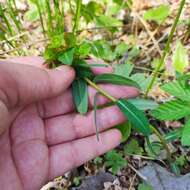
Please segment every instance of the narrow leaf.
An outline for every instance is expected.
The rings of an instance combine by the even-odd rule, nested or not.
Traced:
[[[187,102],[186,102],[179,100],[172,100],[160,105],[157,108],[151,112],[151,115],[156,118],[162,120],[177,120],[182,118],[190,114],[190,107]]]
[[[98,127],[97,114],[97,100],[99,93],[96,93],[94,97],[94,123],[96,131],[97,142],[98,140],[99,142],[99,134]]]
[[[138,84],[134,81],[133,80],[119,75],[106,73],[106,74],[97,75],[94,79],[93,81],[96,83],[109,83],[118,85],[122,85],[133,86],[137,88],[140,88]]]
[[[172,60],[173,61],[173,65],[175,69],[175,70],[181,73],[183,73],[189,64],[188,57],[188,53],[186,48],[185,50],[185,48],[179,40],[176,45],[176,48],[174,52]]]
[[[119,99],[116,103],[117,105],[130,122],[131,122],[132,126],[133,127],[137,130],[142,133],[146,136],[150,135],[151,131],[148,120],[143,112],[138,109],[132,104],[131,103],[124,99]]]
[[[160,6],[155,8],[149,9],[149,10],[145,12],[144,17],[145,20],[151,20],[159,23],[160,24],[169,16],[170,12],[170,7],[167,5],[162,5]]]
[[[178,165],[174,162],[172,162],[171,164],[170,162],[170,167],[172,172],[177,176],[180,176],[180,169]]]
[[[102,64],[104,63],[96,64],[88,64],[85,60],[81,59],[76,59],[73,64],[77,66],[84,67],[89,67],[87,68],[96,67],[107,67],[110,65],[108,64]]]
[[[179,129],[173,130],[165,135],[164,137],[167,142],[168,143],[179,139],[180,137],[181,139],[182,133],[182,128],[177,128]]]
[[[114,73],[121,76],[125,77],[129,77],[129,76],[131,73],[134,67],[132,64],[126,63],[128,64],[116,64],[114,69]]]
[[[183,128],[181,142],[183,146],[190,146],[190,120],[188,120],[184,126]]]
[[[116,126],[117,129],[120,130],[120,131],[122,135],[122,142],[124,142],[130,137],[131,131],[131,123],[130,122],[126,122],[122,124]]]
[[[73,98],[76,108],[79,113],[84,114],[87,112],[88,108],[88,87],[86,82],[82,79],[76,79],[72,84],[72,92]]]
[[[62,53],[58,56],[58,60],[62,63],[67,65],[71,65],[73,61],[75,49],[73,48],[70,49]]]
[[[137,98],[135,99],[128,99],[128,103],[129,102],[139,109],[140,110],[144,111],[145,110],[152,110],[157,108],[158,106],[158,105],[155,101],[146,99]]]

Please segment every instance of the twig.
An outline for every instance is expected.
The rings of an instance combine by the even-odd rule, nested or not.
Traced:
[[[136,176],[137,176],[136,172],[135,175],[134,175],[130,184],[129,190],[132,190]]]
[[[135,13],[135,15],[143,25],[145,28],[150,37],[154,44],[154,45],[157,49],[160,55],[162,55],[162,52],[158,44],[158,43],[154,37],[154,34],[150,31],[146,22],[140,17],[138,13]]]
[[[1,45],[7,42],[7,40],[10,41],[15,40],[25,35],[30,34],[28,33],[30,32],[27,31],[23,32],[17,35],[11,37],[6,40],[0,41],[0,45]]]
[[[35,41],[31,43],[27,44],[22,44],[22,46],[16,48],[9,50],[0,52],[0,55],[2,55],[16,51],[21,49],[22,47],[23,49],[23,46],[29,46],[36,45],[36,44],[41,42],[45,42],[49,39],[44,39],[36,41]]]
[[[136,170],[129,162],[128,165],[140,178],[147,182],[148,181],[147,177],[143,176],[138,170]]]

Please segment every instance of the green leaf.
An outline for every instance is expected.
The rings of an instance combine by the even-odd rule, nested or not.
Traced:
[[[121,76],[125,77],[129,77],[129,76],[131,73],[134,67],[132,64],[126,63],[128,64],[116,64],[114,69],[114,73]]]
[[[114,33],[114,32],[118,31],[117,27],[122,25],[122,22],[117,19],[113,17],[104,15],[99,15],[101,16],[96,17],[96,21],[98,26],[102,26],[106,28],[108,29],[106,30],[110,30],[109,31]]]
[[[158,106],[156,109],[151,112],[151,115],[156,118],[162,120],[177,120],[182,118],[190,114],[190,107],[187,102],[186,102],[179,100],[172,100]]]
[[[145,148],[145,149],[149,157],[151,157],[157,159],[157,155],[160,155],[162,147],[163,146],[159,143],[155,142],[148,142],[146,139]]]
[[[180,170],[177,164],[175,163],[177,162],[172,162],[171,164],[170,162],[170,167],[172,172],[177,176],[180,176]]]
[[[141,90],[145,92],[147,88],[150,83],[152,77],[151,76],[147,77],[146,77],[144,73],[135,73],[137,74],[133,74],[130,78],[135,81],[139,84]]]
[[[76,43],[76,37],[73,33],[69,32],[65,32],[64,35],[65,41],[68,49],[69,48],[75,47]]]
[[[123,113],[127,118],[130,123],[131,121],[132,127],[133,127],[138,131],[147,136],[151,134],[151,129],[150,129],[148,120],[143,112],[138,109],[132,104],[126,100],[124,99],[118,99],[116,103],[117,105]]]
[[[115,51],[116,55],[119,57],[124,55],[128,50],[129,49],[129,45],[123,42],[120,43],[120,44],[116,46]]]
[[[153,190],[152,186],[144,182],[144,183],[139,184],[138,186],[138,190]]]
[[[50,48],[58,48],[64,45],[65,41],[64,39],[64,35],[63,34],[59,34],[55,35],[55,34],[51,36],[50,42],[48,46]]]
[[[81,14],[85,19],[87,23],[88,23],[93,21],[96,15],[102,14],[103,8],[104,7],[100,6],[102,5],[94,1],[90,1],[89,3],[85,5],[83,3],[82,8]]]
[[[75,48],[70,48],[72,49],[68,49],[67,51],[60,53],[59,57],[58,55],[58,60],[62,63],[67,65],[71,65],[73,61],[74,56]]]
[[[79,78],[87,78],[92,79],[94,76],[90,68],[91,67],[84,67],[80,65],[77,65],[73,68],[75,68],[76,76]]]
[[[170,9],[169,5],[162,5],[156,8],[149,9],[149,10],[145,12],[144,17],[145,20],[149,20],[154,21],[160,24],[168,17],[170,13]]]
[[[117,174],[118,171],[124,167],[127,166],[127,162],[125,158],[123,158],[122,154],[121,154],[117,152],[115,151],[117,150],[113,150],[109,152],[105,155],[106,162],[105,160],[105,165],[108,167],[110,167],[113,173],[113,174]]]
[[[168,93],[184,101],[190,101],[190,86],[189,88],[185,87],[187,86],[182,83],[184,82],[176,81],[172,81],[174,82],[170,82],[165,84],[160,88],[162,89]]]
[[[72,92],[73,98],[76,108],[79,113],[84,114],[88,111],[88,87],[86,82],[82,79],[76,79],[72,84]]]
[[[83,59],[75,59],[73,62],[73,66],[78,66],[87,68],[96,67],[109,67],[109,64],[105,64],[101,63],[99,64],[93,63],[95,64],[89,64]]]
[[[90,51],[91,51],[91,47],[90,43],[86,42],[83,42],[79,47],[77,50],[78,55],[81,57],[81,56],[85,57],[85,56],[89,55]]]
[[[142,155],[143,151],[144,152],[142,147],[140,147],[138,141],[136,139],[132,139],[129,143],[124,146],[124,154],[127,155],[135,154],[136,155]]]
[[[130,51],[129,50],[128,56],[128,60],[131,61],[135,58],[140,54],[140,50],[139,47],[135,46],[134,45]]]
[[[183,127],[182,135],[181,142],[183,146],[190,146],[190,118]]]
[[[131,126],[130,122],[125,122],[125,123],[118,125],[114,128],[117,128],[119,131],[120,129],[120,131],[122,135],[122,142],[126,141],[129,137],[131,133]]]
[[[173,63],[173,65],[176,71],[180,73],[184,73],[185,70],[189,64],[188,58],[188,54],[187,50],[182,44],[179,40],[176,45],[175,51],[174,51],[172,59]]]
[[[97,40],[95,41],[91,43],[90,42],[91,48],[91,53],[96,57],[103,59],[107,61],[112,61],[114,60],[116,56],[114,52],[112,51],[111,46],[107,41],[103,40]]]
[[[128,103],[129,102],[134,105],[134,106],[140,110],[144,111],[147,110],[152,110],[157,108],[158,106],[158,105],[155,101],[146,99],[137,98],[135,99],[128,99]]]
[[[49,61],[53,61],[57,59],[58,55],[57,51],[55,50],[57,49],[47,47],[45,50],[44,55],[43,55],[45,59]]]
[[[140,88],[138,84],[134,81],[133,80],[119,75],[107,73],[99,75],[97,75],[94,79],[93,81],[96,83],[109,83],[118,85],[122,85],[133,86],[137,88]]]
[[[103,162],[103,158],[98,156],[99,157],[97,157],[93,160],[94,164],[99,165],[97,164],[102,164]]]
[[[37,21],[39,18],[39,13],[37,7],[35,5],[31,5],[29,10],[24,14],[24,19],[28,21],[33,22]]]
[[[173,130],[165,135],[164,137],[167,142],[168,143],[179,139],[180,137],[181,139],[182,133],[182,128],[177,128],[179,129]]]
[[[181,155],[177,157],[175,161],[176,164],[181,167],[185,166],[186,162],[187,164],[187,160],[185,156],[186,155]]]

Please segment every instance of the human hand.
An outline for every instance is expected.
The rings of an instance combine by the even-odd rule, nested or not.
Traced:
[[[54,70],[49,70],[42,67],[43,59],[35,57],[28,57],[24,58],[17,58],[10,61],[0,61],[0,156],[0,187],[4,190],[37,190],[48,181],[75,167],[76,167],[113,148],[119,144],[121,139],[121,134],[117,129],[106,130],[117,124],[124,122],[125,118],[116,106],[112,106],[98,111],[98,118],[100,130],[100,141],[96,141],[95,130],[93,124],[93,114],[90,110],[87,115],[83,116],[75,112],[70,88],[69,88],[75,76],[74,70],[67,66],[62,66]],[[112,85],[106,85],[102,84],[103,88],[116,98],[127,97],[132,97],[138,95],[137,89],[130,87],[124,87]],[[89,107],[92,108],[93,100],[96,91],[89,86]],[[110,68],[94,69],[95,74],[110,71]],[[100,97],[98,104],[103,104],[108,101],[104,97]],[[24,64],[29,61],[31,65]],[[13,61],[20,64],[12,63]]]

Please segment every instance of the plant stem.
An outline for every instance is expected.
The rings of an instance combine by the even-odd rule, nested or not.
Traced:
[[[73,8],[72,5],[71,0],[68,0],[69,5],[71,13],[74,14]]]
[[[167,157],[169,162],[172,162],[172,158],[170,150],[165,140],[160,133],[155,127],[151,126],[152,131],[154,132],[156,136],[157,136],[164,147],[167,153]]]
[[[13,31],[11,27],[11,25],[8,20],[5,14],[1,3],[0,4],[0,15],[3,19],[5,23],[10,34],[11,35],[13,35]]]
[[[50,36],[51,34],[52,29],[53,31],[53,25],[51,12],[50,1],[48,0],[44,1],[46,2],[46,6],[48,19],[47,20],[48,32]]]
[[[58,0],[54,0],[54,8],[55,12],[56,24],[56,31],[57,29],[56,33],[61,34],[64,30],[64,22],[61,21],[63,21],[62,18],[62,12],[60,10],[60,1]]]
[[[76,33],[76,32],[78,29],[80,17],[81,8],[82,4],[82,0],[77,0],[77,4],[75,16],[75,20],[73,28],[73,31],[71,32],[75,33]]]
[[[170,32],[170,34],[167,42],[160,62],[153,73],[152,74],[152,80],[151,80],[149,85],[146,91],[145,96],[146,98],[148,94],[150,90],[151,90],[154,83],[157,77],[158,73],[160,69],[163,65],[166,57],[167,55],[170,51],[170,45],[172,41],[174,34],[175,31],[181,14],[184,6],[185,4],[185,0],[181,0],[180,6],[176,17],[174,23]]]
[[[18,13],[17,14],[17,9],[15,8],[13,8],[11,1],[12,0],[9,0],[8,3],[9,14],[11,18],[15,24],[16,26],[18,31],[21,32],[21,25],[20,20],[17,19]]]
[[[104,96],[109,99],[113,102],[116,102],[117,101],[114,97],[110,95],[98,86],[93,82],[87,78],[85,78],[85,81],[92,87],[98,91],[96,92],[98,92]]]
[[[44,36],[45,38],[46,36],[46,34],[44,25],[43,21],[41,8],[39,2],[40,1],[35,1],[38,11],[40,18],[40,20],[43,32]]]

